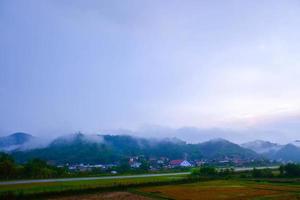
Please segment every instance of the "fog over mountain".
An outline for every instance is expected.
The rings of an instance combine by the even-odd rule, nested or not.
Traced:
[[[21,147],[13,149],[2,149],[0,145],[0,150],[5,151],[15,157],[18,162],[25,162],[34,158],[39,158],[56,164],[77,163],[111,163],[120,162],[122,159],[134,156],[140,156],[156,158],[165,157],[169,159],[182,159],[184,158],[192,160],[207,159],[212,160],[216,159],[221,160],[227,158],[236,159],[251,160],[255,159],[260,160],[265,159],[253,151],[242,147],[229,141],[220,138],[207,141],[202,143],[190,144],[176,138],[170,138],[160,139],[154,138],[150,139],[142,138],[126,135],[88,135],[81,133],[76,133],[59,137],[53,140],[48,145],[41,147],[23,148]],[[30,141],[22,141],[21,145],[28,143]],[[26,136],[23,134],[19,134],[19,138]],[[13,137],[17,134],[14,134],[7,137]],[[0,139],[0,143],[5,139]]]
[[[118,162],[124,158],[132,156],[161,157],[161,156],[173,159],[188,158],[192,160],[202,159],[215,160],[229,159],[258,160],[265,160],[281,162],[300,162],[300,150],[299,141],[294,141],[284,144],[279,144],[268,141],[258,140],[250,141],[242,144],[238,144],[222,138],[207,139],[201,142],[187,142],[176,137],[169,138],[157,137],[140,137],[132,135],[104,134],[86,134],[79,132],[65,135],[52,139],[45,140],[41,138],[35,137],[29,134],[19,132],[0,138],[0,152],[5,152],[13,155],[21,163],[33,158],[40,158],[57,164],[76,163],[93,163],[102,162],[107,163],[114,162]]]
[[[191,144],[177,138],[144,138],[127,135],[114,135],[84,134],[79,132],[62,136],[48,141],[48,143],[32,142],[41,140],[25,133],[17,133],[4,137],[0,138],[0,150],[8,153],[15,157],[19,163],[35,158],[40,158],[57,164],[76,163],[105,163],[120,162],[123,158],[127,158],[131,156],[143,156],[155,158],[162,157],[166,157],[169,159],[179,159],[186,158],[192,160],[197,160],[201,159],[206,160],[217,160],[222,161],[222,159],[262,160],[285,162],[300,162],[300,147],[295,145],[293,142],[282,145],[267,141],[257,140],[245,143],[240,145],[221,138],[216,138]]]

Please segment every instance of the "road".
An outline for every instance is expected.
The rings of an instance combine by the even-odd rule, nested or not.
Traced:
[[[0,182],[0,185],[12,185],[21,184],[40,183],[59,182],[81,181],[86,180],[104,180],[117,179],[134,178],[153,177],[167,176],[186,175],[190,174],[190,172],[180,172],[178,173],[171,173],[151,174],[143,174],[137,175],[117,176],[113,176],[93,177],[88,177],[72,178],[68,178],[48,179],[44,179],[26,180],[10,181]],[[246,167],[242,167],[240,168],[234,168],[234,171],[240,172],[245,171],[249,171],[253,169],[254,168]],[[274,169],[278,168],[280,166],[269,166],[265,167],[256,167],[256,169],[263,169],[267,168]]]
[[[238,168],[234,168],[234,171],[238,172],[247,171],[253,170],[253,167],[240,167]],[[266,166],[264,167],[254,167],[257,169],[265,169],[267,168],[272,169],[276,169],[280,167],[278,166]]]

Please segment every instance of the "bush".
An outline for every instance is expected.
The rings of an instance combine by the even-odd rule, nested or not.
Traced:
[[[280,170],[280,172],[284,175],[290,177],[299,177],[300,175],[300,165],[298,164],[294,164],[290,163],[282,167],[281,165]]]
[[[222,169],[219,171],[219,175],[222,176],[226,177],[230,176],[234,173],[234,169],[232,168],[225,168],[227,169]]]
[[[272,170],[267,168],[265,169],[258,169],[254,168],[252,171],[252,177],[257,178],[270,178],[274,176]]]
[[[204,166],[203,167],[197,168],[192,169],[191,174],[193,176],[214,176],[218,175],[218,174],[217,170],[214,167]]]

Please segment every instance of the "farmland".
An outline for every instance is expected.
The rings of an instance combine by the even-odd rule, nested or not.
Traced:
[[[61,182],[34,183],[26,184],[0,185],[0,200],[2,196],[15,196],[21,199],[28,197],[28,198],[49,196],[54,195],[70,194],[79,193],[87,193],[100,192],[114,190],[123,190],[129,187],[139,186],[142,185],[161,184],[179,181],[186,179],[186,175],[181,175],[173,176],[175,175],[170,176],[150,177],[132,178],[112,179],[90,180],[79,181]]]
[[[229,170],[217,170],[211,167],[202,167],[197,170],[192,170],[191,174],[175,173],[156,175],[119,176],[107,177],[86,180],[82,179],[53,179],[51,183],[49,179],[42,180],[14,181],[0,184],[0,199],[10,200],[13,199],[38,199],[61,200],[71,200],[122,199],[142,200],[149,199],[177,199],[181,200],[192,199],[253,199],[300,199],[300,180],[298,176],[291,176],[289,169],[298,169],[298,165],[292,165],[288,164],[277,169],[269,168],[258,169],[237,171]]]
[[[106,199],[131,199],[135,200],[158,199],[177,199],[181,200],[192,199],[205,199],[209,200],[220,199],[274,199],[278,200],[291,199],[300,199],[300,184],[298,181],[294,182],[282,182],[254,181],[238,179],[230,180],[212,180],[187,183],[178,182],[178,180],[186,180],[184,176],[172,176],[168,177],[157,177],[137,178],[113,180],[100,180],[84,181],[70,182],[48,183],[41,183],[25,184],[5,186],[0,187],[2,194],[8,191],[12,191],[16,193],[22,193],[28,200],[35,197],[38,199],[65,200],[78,199],[83,200]]]
[[[143,194],[153,198],[186,200],[187,199],[205,199],[209,200],[220,199],[283,199],[300,199],[300,184],[277,183],[259,182],[250,181],[242,180],[214,180],[212,181],[208,181],[188,184],[174,185],[169,185],[157,187],[146,187],[139,190]]]

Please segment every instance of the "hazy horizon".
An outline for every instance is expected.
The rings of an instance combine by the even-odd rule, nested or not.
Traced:
[[[192,1],[125,0],[101,1],[36,0],[20,1],[2,0],[0,4],[0,64],[1,68],[0,77],[0,136],[20,131],[43,137],[51,135],[52,137],[80,131],[88,133],[127,131],[141,137],[178,137],[188,141],[203,140],[220,137],[237,142],[242,142],[258,139],[284,143],[299,139],[300,121],[300,64],[298,59],[300,51],[300,2],[295,0],[281,1]]]

